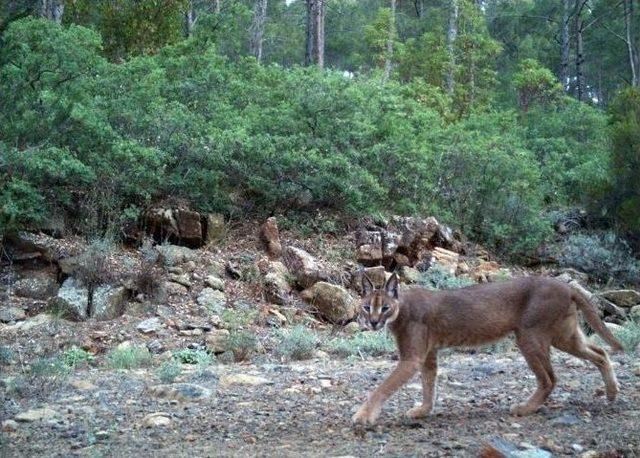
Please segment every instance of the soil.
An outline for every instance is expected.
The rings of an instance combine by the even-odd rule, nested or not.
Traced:
[[[611,405],[606,402],[599,373],[594,367],[567,355],[555,353],[553,358],[559,384],[541,412],[528,417],[513,417],[507,412],[510,405],[528,395],[536,383],[520,354],[512,348],[493,352],[447,351],[440,355],[439,390],[435,412],[424,421],[409,421],[402,414],[419,401],[421,390],[418,376],[387,402],[377,426],[367,431],[353,429],[349,421],[356,407],[394,366],[393,357],[343,359],[324,354],[307,361],[282,363],[276,356],[261,355],[256,363],[213,364],[203,371],[187,364],[173,386],[196,385],[188,390],[198,396],[198,387],[210,390],[210,396],[179,400],[166,398],[167,387],[161,388],[155,367],[127,370],[111,370],[100,364],[78,368],[68,379],[40,387],[37,392],[23,397],[8,391],[6,382],[0,390],[3,402],[0,414],[3,421],[30,409],[46,407],[55,411],[55,416],[30,422],[20,422],[1,434],[0,456],[372,456],[478,456],[485,444],[503,441],[535,454],[547,450],[555,456],[581,455],[593,450],[601,453],[587,456],[638,456],[640,452],[640,383],[635,356],[612,355],[622,390],[619,399]],[[63,322],[56,325],[49,324],[23,332],[0,331],[3,346],[11,336],[13,348],[33,349],[34,342],[52,342],[83,324]],[[259,376],[267,383],[255,386],[229,384],[229,376],[236,374]],[[170,420],[167,426],[144,427],[145,416],[160,412]],[[5,378],[21,371],[18,363],[3,367]]]

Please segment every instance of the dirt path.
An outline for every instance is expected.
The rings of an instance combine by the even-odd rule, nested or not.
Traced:
[[[528,454],[513,456],[544,456],[544,449],[556,456],[579,456],[590,450],[613,453],[605,456],[640,456],[640,377],[632,373],[638,361],[627,355],[615,355],[615,368],[622,386],[621,396],[614,405],[606,404],[598,371],[569,356],[554,354],[554,363],[560,384],[541,413],[520,419],[507,414],[509,405],[529,394],[536,382],[516,352],[496,354],[451,353],[441,356],[437,408],[429,419],[413,423],[402,416],[420,398],[419,378],[394,396],[385,407],[377,428],[358,435],[348,423],[355,407],[395,363],[383,358],[368,361],[319,359],[293,364],[231,365],[212,366],[203,373],[193,370],[182,375],[173,385],[162,386],[151,369],[121,371],[90,369],[74,373],[71,379],[51,390],[41,399],[12,397],[2,388],[2,420],[10,419],[22,412],[45,406],[54,411],[47,419],[18,423],[14,431],[3,431],[0,456],[366,456],[377,454],[389,456],[477,456],[484,443],[501,440]],[[146,416],[161,411],[169,426],[142,427]]]

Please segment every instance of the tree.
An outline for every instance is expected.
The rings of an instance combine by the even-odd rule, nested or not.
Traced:
[[[40,0],[41,4],[40,13],[42,17],[53,21],[59,24],[62,22],[65,6],[64,0]]]
[[[260,61],[261,63],[263,50],[263,39],[267,12],[268,0],[256,0],[253,12],[253,18],[251,27],[250,46],[250,53],[255,56],[259,63]]]
[[[306,0],[307,11],[306,26],[305,66],[316,64],[320,69],[324,68],[325,26],[325,0]]]
[[[447,36],[447,48],[449,56],[449,68],[447,75],[446,87],[449,94],[452,94],[454,90],[455,78],[455,67],[456,63],[455,54],[455,44],[458,32],[458,17],[459,13],[458,4],[458,0],[450,0],[449,9],[449,18]]]
[[[383,78],[383,83],[385,83],[389,80],[391,73],[393,65],[393,44],[396,37],[396,0],[391,0],[390,3],[391,6],[390,11],[390,16],[388,30],[387,35],[386,51],[384,71]]]
[[[569,69],[570,44],[569,25],[569,19],[570,6],[569,4],[570,0],[563,0],[563,12],[561,22],[561,58],[560,81],[565,91],[568,91]]]

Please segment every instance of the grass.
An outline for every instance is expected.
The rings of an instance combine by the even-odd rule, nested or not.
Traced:
[[[315,350],[318,345],[319,341],[318,337],[309,329],[301,325],[298,325],[288,330],[277,330],[275,335],[279,338],[279,343],[276,349],[277,353],[289,359],[298,360],[310,359],[314,354]]]
[[[7,381],[7,392],[16,394],[23,397],[43,397],[47,394],[60,387],[66,380],[71,373],[71,368],[66,365],[61,355],[51,357],[44,357],[34,360],[27,368],[22,370],[22,374],[12,378]]]
[[[146,347],[137,347],[133,346],[131,347],[116,348],[111,351],[107,357],[108,366],[114,369],[130,369],[148,366],[151,363],[152,357],[150,353]]]
[[[329,350],[333,353],[343,357],[356,356],[378,356],[390,354],[395,352],[396,346],[392,337],[385,331],[373,332],[362,332],[348,338],[339,338],[331,340],[328,344]]]
[[[624,323],[623,328],[618,331],[613,332],[614,336],[618,339],[623,346],[626,352],[632,353],[636,352],[640,343],[640,320],[629,320]]]
[[[0,365],[8,365],[12,362],[14,358],[14,354],[13,350],[9,347],[5,346],[0,346]]]
[[[256,312],[252,310],[245,310],[225,309],[221,315],[221,319],[223,323],[223,327],[231,331],[240,329],[245,327],[254,322],[256,316]]]
[[[184,349],[178,351],[173,354],[174,359],[184,364],[210,365],[212,358],[210,354],[203,350],[188,349]]]
[[[436,290],[447,289],[454,289],[472,285],[474,284],[473,280],[466,278],[453,275],[438,266],[434,266],[422,274],[417,283],[428,289]]]

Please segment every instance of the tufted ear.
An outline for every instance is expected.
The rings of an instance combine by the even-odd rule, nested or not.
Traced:
[[[398,298],[398,277],[396,273],[394,272],[386,282],[384,288],[386,294],[396,299]]]
[[[362,288],[363,296],[366,296],[372,294],[375,289],[374,285],[373,284],[366,274],[362,273]]]

